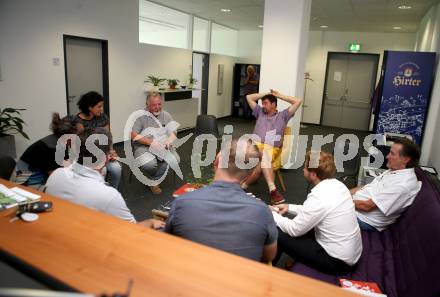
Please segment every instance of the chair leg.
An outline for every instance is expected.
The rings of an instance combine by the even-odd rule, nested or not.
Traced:
[[[286,193],[286,189],[284,181],[282,176],[280,170],[278,170],[277,169],[276,174],[278,177],[281,187],[284,193],[285,191]]]

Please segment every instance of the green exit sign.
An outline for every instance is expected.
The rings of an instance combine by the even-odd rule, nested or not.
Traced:
[[[350,43],[348,49],[349,47],[349,51],[352,52],[359,52],[361,49],[361,45],[356,43]]]

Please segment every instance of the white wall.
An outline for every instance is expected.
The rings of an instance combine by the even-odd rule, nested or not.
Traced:
[[[265,7],[263,37],[261,70],[260,81],[260,91],[262,92],[274,89],[284,94],[292,96],[300,97],[303,92],[304,87],[303,82],[303,75],[307,53],[308,33],[310,20],[311,0],[300,0],[296,1],[286,0],[280,0],[278,1],[265,1]],[[290,168],[296,160],[297,147],[299,138],[299,133],[301,114],[299,109],[288,123],[288,127],[292,129],[291,147],[293,149],[289,157],[295,157],[287,160],[283,160],[283,167]],[[289,104],[283,100],[279,100],[278,106],[278,110],[282,110],[288,108]]]
[[[221,54],[225,55],[236,56],[237,54],[238,35],[238,31],[215,23],[211,23],[211,53]]]
[[[309,123],[319,124],[320,118],[323,92],[328,51],[347,52],[348,44],[354,41],[362,44],[362,53],[376,53],[381,55],[378,70],[379,76],[382,59],[383,50],[413,50],[415,34],[409,33],[384,33],[362,32],[342,32],[320,31],[310,31],[308,45],[306,67],[306,71],[310,73],[313,80],[307,82],[306,98],[303,121]],[[256,30],[252,31],[239,31],[238,54],[237,63],[261,63],[261,56],[262,34],[262,30]],[[302,97],[304,94],[298,94]]]
[[[65,116],[67,109],[64,73],[63,34],[81,36],[108,40],[109,62],[110,118],[115,143],[122,140],[125,122],[131,112],[145,106],[144,80],[146,75],[151,74],[169,78],[187,79],[193,54],[188,50],[142,44],[138,43],[138,0],[121,1],[117,0],[96,0],[92,1],[72,0],[43,0],[37,1],[15,0],[5,0],[0,2],[0,56],[2,76],[0,83],[0,106],[6,107],[26,108],[23,118],[27,124],[25,129],[31,137],[30,142],[20,136],[16,137],[18,156],[32,142],[48,134],[49,121],[51,112],[57,111]],[[230,103],[232,79],[232,58],[215,55],[212,62],[225,60],[225,88],[222,96],[215,96],[208,101],[213,102],[213,113],[217,115],[226,115],[225,110],[230,111]],[[52,58],[60,58],[60,65],[55,67],[52,63]],[[169,110],[179,120],[178,110]],[[210,87],[210,97],[214,88]]]
[[[383,53],[384,50],[413,50],[415,34],[409,33],[384,33],[362,32],[342,32],[320,31],[311,31],[309,34],[309,43],[307,60],[306,65],[306,72],[309,72],[313,82],[309,81],[307,84],[305,103],[306,107],[304,109],[303,122],[319,124],[320,120],[327,59],[327,54],[329,51],[338,52],[347,52],[349,42],[356,42],[362,44],[361,53],[373,53],[380,54],[380,59],[378,73],[379,76]]]
[[[425,16],[422,21],[416,36],[415,50],[422,51],[437,52],[437,65],[435,77],[435,81],[433,86],[427,119],[422,144],[422,154],[420,162],[423,165],[433,166],[439,169],[440,167],[440,139],[438,136],[438,132],[440,128],[440,121],[438,117],[440,110],[440,67],[438,67],[438,60],[440,52],[440,4],[438,4],[431,8]]]
[[[216,54],[210,54],[209,76],[208,97],[208,114],[213,115],[217,117],[223,117],[231,115],[232,94],[232,90],[233,68],[236,61],[236,57],[218,55]],[[218,67],[219,63],[224,65],[224,70],[223,93],[219,94],[217,93],[218,77]]]
[[[243,30],[239,31],[238,40],[238,56],[237,63],[250,64],[261,64],[261,54],[263,31],[261,30]]]
[[[419,26],[419,29],[416,34],[416,38],[414,50],[418,51],[430,51],[434,52],[438,50],[440,45],[440,4],[437,4],[430,9],[423,18]]]

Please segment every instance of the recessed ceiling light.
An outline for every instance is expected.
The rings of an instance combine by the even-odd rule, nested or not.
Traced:
[[[326,25],[321,25],[320,28],[324,28],[324,29],[329,27]]]
[[[261,25],[256,26],[259,28],[263,28],[265,26]]]
[[[231,12],[231,9],[223,8],[220,10],[223,12]]]
[[[405,10],[407,10],[412,8],[412,7],[408,5],[401,5],[397,7],[400,9]]]
[[[396,30],[400,30],[403,28],[399,26],[394,26],[393,29]]]

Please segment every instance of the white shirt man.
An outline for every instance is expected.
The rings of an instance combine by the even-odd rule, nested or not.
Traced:
[[[73,148],[80,153],[76,162],[67,167],[56,169],[50,176],[46,184],[46,192],[60,198],[119,218],[131,222],[136,223],[135,219],[128,208],[122,196],[116,189],[105,184],[105,180],[101,172],[108,161],[108,154],[112,145],[111,134],[106,128],[87,128],[79,135],[80,141],[80,146]],[[138,223],[144,226],[157,229],[164,227],[164,222],[151,219]],[[98,137],[101,140],[107,139],[107,143],[98,141]],[[89,161],[95,159],[94,163],[89,163]],[[90,141],[91,146],[85,144]]]
[[[315,186],[307,198],[303,205],[292,205],[282,204],[276,207],[272,207],[274,219],[280,230],[278,244],[279,250],[278,257],[284,251],[296,261],[300,262],[326,273],[344,273],[349,271],[353,265],[357,263],[362,253],[362,243],[360,231],[356,217],[354,205],[349,191],[344,184],[333,178],[336,170],[332,155],[321,152],[318,168],[307,168],[311,157],[307,156],[304,168],[304,177]],[[281,216],[287,212],[296,215],[293,219]]]
[[[392,144],[390,152],[386,157],[388,170],[375,179],[369,184],[363,187],[358,187],[351,190],[356,208],[360,226],[362,230],[375,230],[382,231],[395,222],[405,209],[412,204],[421,187],[421,182],[418,181],[413,168],[417,163],[420,155],[418,146],[414,143],[406,139],[401,139]]]
[[[58,197],[71,202],[85,206],[130,222],[136,222],[120,193],[115,189],[105,184],[104,177],[96,170],[74,162],[71,166],[55,170],[50,176],[46,184],[46,192],[51,195]]]

